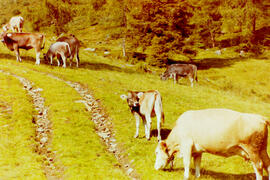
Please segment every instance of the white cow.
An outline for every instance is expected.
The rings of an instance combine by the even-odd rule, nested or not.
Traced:
[[[16,17],[12,17],[9,22],[10,23],[8,23],[3,26],[3,30],[6,31],[8,31],[10,28],[13,32],[17,31],[18,32],[22,32],[22,28],[23,28],[24,21],[23,17],[19,16],[14,16]]]
[[[56,42],[52,44],[46,54],[44,54],[44,57],[45,61],[49,61],[50,59],[50,64],[52,64],[53,59],[56,55],[57,59],[58,66],[60,66],[60,61],[59,63],[60,56],[63,61],[63,66],[65,69],[66,65],[66,61],[67,57],[69,57],[71,53],[71,51],[68,43],[64,42]]]
[[[188,179],[189,175],[190,161],[192,156],[194,158],[195,172],[196,177],[200,177],[200,166],[202,153],[206,152],[227,157],[234,155],[238,155],[246,159],[251,160],[255,171],[257,180],[262,180],[263,174],[263,169],[265,169],[269,176],[270,173],[270,160],[267,151],[267,146],[268,128],[267,126],[269,123],[268,119],[260,115],[254,114],[242,113],[226,109],[204,109],[206,110],[188,111],[182,114],[178,119],[175,127],[174,127],[166,140],[159,143],[156,149],[156,156],[155,169],[163,169],[170,162],[172,167],[173,160],[176,155],[183,157],[184,171],[184,179]]]

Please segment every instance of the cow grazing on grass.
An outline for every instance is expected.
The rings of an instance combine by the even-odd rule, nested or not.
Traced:
[[[66,65],[66,59],[70,56],[71,52],[71,50],[68,43],[64,42],[56,42],[52,44],[46,54],[44,54],[44,58],[47,63],[50,59],[50,62],[51,66],[54,58],[55,57],[57,57],[57,61],[59,67],[60,65],[59,59],[61,58],[63,62],[63,66],[65,69]]]
[[[267,151],[267,144],[268,130],[267,126],[270,122],[265,117],[255,114],[242,113],[226,109],[205,109],[207,110],[188,111],[182,114],[178,119],[174,127],[166,140],[159,143],[156,149],[156,156],[155,169],[160,169],[165,168],[166,165],[170,163],[172,168],[174,157],[178,155],[183,158],[184,170],[184,178],[188,180],[189,174],[189,170],[191,157],[194,157],[195,173],[196,177],[200,177],[200,164],[203,151],[204,152],[210,153],[227,157],[235,155],[239,155],[247,160],[251,160],[255,171],[257,180],[262,180],[263,174],[263,169],[265,169],[269,176],[270,170],[270,160]]]
[[[0,38],[1,36],[1,41],[7,46],[9,50],[14,51],[15,51],[16,57],[18,59],[16,60],[21,62],[21,58],[20,56],[19,49],[23,49],[28,50],[34,48],[36,53],[36,64],[39,65],[40,63],[40,51],[44,48],[45,44],[45,36],[41,34],[37,33],[12,33],[2,32]]]
[[[190,81],[192,88],[193,86],[193,84],[194,78],[197,82],[197,67],[196,65],[188,64],[171,64],[173,65],[169,65],[164,73],[160,75],[161,80],[167,80],[168,78],[172,78],[174,79],[174,83],[178,82],[178,77],[188,77]]]
[[[24,21],[23,17],[19,16],[14,16],[16,17],[12,17],[9,22],[10,23],[8,23],[3,26],[3,30],[6,31],[8,31],[10,28],[13,32],[17,31],[18,32],[22,32],[22,28],[23,28]]]
[[[66,58],[69,58],[70,60],[70,66],[72,65],[72,61],[75,55],[76,59],[76,64],[77,62],[76,66],[79,67],[79,61],[80,63],[79,55],[79,51],[80,43],[78,39],[73,35],[72,34],[68,36],[69,37],[64,36],[57,39],[57,42],[64,42],[68,43],[71,51],[70,55]]]
[[[161,96],[159,92],[155,90],[150,90],[152,91],[129,91],[127,95],[121,95],[122,100],[127,100],[128,105],[130,109],[136,120],[136,133],[134,137],[137,138],[139,134],[139,131],[140,117],[142,118],[145,128],[145,135],[148,140],[150,139],[150,133],[152,121],[151,117],[157,116],[157,120],[158,140],[161,140],[160,129],[162,123],[164,123],[164,112],[163,112]]]

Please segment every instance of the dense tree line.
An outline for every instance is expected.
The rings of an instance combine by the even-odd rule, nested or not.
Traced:
[[[119,34],[112,37],[123,39],[123,46],[128,52],[133,51],[144,53],[148,55],[146,60],[153,65],[161,65],[165,63],[171,58],[171,54],[184,54],[191,58],[195,55],[197,50],[201,48],[221,48],[233,46],[239,46],[239,50],[242,49],[258,53],[263,49],[262,45],[270,45],[269,31],[270,13],[270,1],[266,0],[179,0],[84,0],[47,0],[31,2],[29,0],[13,1],[1,0],[1,6],[22,5],[23,7],[16,9],[13,8],[13,14],[20,14],[24,15],[33,22],[33,29],[38,30],[44,27],[49,27],[54,28],[54,32],[58,34],[69,31],[69,23],[77,22],[76,28],[81,29],[91,25],[99,25],[110,28],[120,28],[122,31],[113,31]]]

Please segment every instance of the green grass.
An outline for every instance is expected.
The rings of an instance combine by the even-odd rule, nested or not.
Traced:
[[[5,75],[2,73],[0,73],[0,175],[1,179],[45,179],[42,168],[42,161],[40,156],[35,153],[35,146],[36,142],[34,140],[35,132],[35,128],[32,122],[32,116],[35,112],[30,98],[23,89],[23,85],[19,81],[13,77]]]
[[[68,86],[64,83],[32,71],[23,72],[23,68],[12,66],[12,68],[1,67],[7,70],[11,71],[32,81],[39,87],[44,90],[40,93],[45,99],[45,105],[49,107],[49,118],[52,123],[53,131],[52,150],[56,152],[58,161],[57,164],[64,167],[64,177],[67,179],[95,179],[99,177],[103,177],[103,179],[110,179],[114,178],[119,179],[126,179],[126,178],[121,170],[118,166],[118,162],[114,159],[113,155],[108,153],[100,141],[99,137],[96,135],[94,125],[91,120],[91,116],[86,112],[83,104],[74,102],[80,99],[80,97],[75,90]]]
[[[160,81],[158,74],[149,74],[137,73],[133,68],[124,68],[121,62],[93,55],[91,53],[81,50],[80,56],[82,61],[80,69],[72,68],[65,69],[46,65],[34,66],[34,61],[19,63],[14,60],[1,59],[0,64],[10,67],[9,69],[20,69],[18,72],[24,69],[32,69],[38,72],[48,72],[65,79],[79,82],[92,90],[96,98],[101,100],[104,107],[112,119],[116,133],[116,139],[125,147],[126,152],[143,179],[178,179],[182,177],[183,173],[183,169],[182,160],[176,160],[175,170],[171,172],[167,171],[158,171],[154,170],[154,163],[155,159],[154,150],[157,144],[157,138],[153,136],[149,142],[144,137],[144,128],[140,125],[140,134],[138,139],[133,138],[135,131],[135,121],[127,106],[126,102],[121,100],[119,96],[129,90],[144,90],[155,89],[160,91],[163,99],[163,105],[165,113],[165,123],[163,128],[169,130],[174,127],[174,123],[180,114],[191,109],[218,108],[229,108],[237,111],[261,114],[270,117],[269,111],[270,105],[267,98],[270,91],[268,83],[270,74],[268,70],[270,66],[268,60],[244,59],[210,59],[212,63],[201,60],[200,64],[204,65],[204,69],[198,71],[199,83],[194,88],[190,88],[188,80],[181,81],[180,84],[174,85],[172,80],[166,81]],[[254,176],[253,169],[250,164],[239,157],[226,158],[205,154],[202,161],[202,172],[201,179],[246,179]],[[64,103],[53,96],[43,94],[46,98],[46,103],[54,104],[56,100],[60,103],[51,107],[57,111],[52,117],[60,117],[59,122],[63,123],[57,128],[65,128],[70,125],[62,122],[66,120],[64,117],[71,113],[76,113],[73,111],[63,112],[61,106]],[[46,82],[46,77],[32,72],[27,74],[30,78],[38,82],[43,82],[38,85],[47,90],[43,91],[52,94],[56,91],[66,89],[65,85],[55,86],[58,88],[47,87],[50,83]],[[77,160],[78,156],[71,158],[70,164],[65,165],[73,167],[72,162]],[[88,126],[84,129],[94,133],[93,126]],[[68,96],[76,99],[77,95],[70,92]],[[156,121],[154,118],[152,129],[156,129]],[[75,108],[77,105],[73,103],[67,108]],[[70,152],[73,148],[68,148],[66,153]],[[5,56],[10,52],[4,51]],[[62,137],[56,141],[62,141],[61,139],[66,137]],[[190,177],[194,179],[194,172]],[[70,147],[76,144],[71,143]],[[78,124],[78,128],[83,125]],[[96,148],[90,152],[96,151]],[[100,177],[97,171],[97,177]]]

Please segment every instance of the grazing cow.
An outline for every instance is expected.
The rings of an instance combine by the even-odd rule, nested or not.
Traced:
[[[138,138],[139,132],[140,117],[142,118],[145,128],[145,135],[148,140],[150,139],[150,133],[152,121],[151,122],[151,117],[157,116],[157,120],[158,140],[161,140],[160,131],[161,122],[162,123],[164,123],[164,114],[162,106],[162,102],[160,93],[156,90],[152,90],[150,91],[144,91],[146,92],[140,91],[130,91],[129,90],[128,95],[121,95],[122,100],[127,100],[128,105],[130,109],[136,120],[136,133],[134,137],[134,138]]]
[[[75,66],[79,67],[79,61],[80,63],[79,55],[79,51],[80,43],[78,39],[73,35],[71,34],[70,36],[66,37],[61,37],[57,39],[57,42],[64,42],[68,43],[71,51],[71,53],[67,58],[71,59],[70,60],[70,66],[72,65],[72,61],[74,56],[76,57],[76,61],[77,65]]]
[[[36,64],[39,65],[40,63],[40,51],[44,48],[45,44],[45,37],[43,34],[35,33],[12,33],[2,32],[0,38],[1,36],[1,40],[11,51],[15,51],[17,60],[21,62],[21,58],[20,56],[19,49],[23,49],[28,50],[34,48],[36,53]],[[42,44],[43,42],[43,46]]]
[[[18,32],[22,32],[22,28],[23,28],[24,21],[23,17],[19,16],[14,16],[16,17],[12,17],[9,22],[10,23],[8,23],[3,26],[3,30],[6,31],[8,31],[10,28],[13,32],[17,31]]]
[[[171,64],[173,65],[169,65],[164,73],[160,75],[161,80],[167,80],[169,78],[174,78],[174,83],[178,82],[178,77],[188,77],[190,81],[192,88],[193,86],[193,84],[194,78],[197,82],[197,67],[196,65],[188,64]]]
[[[189,174],[189,169],[191,157],[194,157],[195,173],[196,177],[200,177],[200,165],[202,153],[205,152],[226,157],[238,155],[247,160],[251,160],[255,171],[257,180],[261,180],[263,175],[263,169],[265,169],[269,176],[270,170],[270,160],[267,151],[267,144],[268,130],[267,126],[269,123],[268,119],[260,115],[236,112],[228,109],[204,109],[206,110],[188,111],[182,114],[178,119],[174,127],[166,140],[159,143],[156,149],[156,154],[155,169],[160,169],[165,168],[166,165],[170,163],[172,168],[174,157],[177,155],[183,157],[184,171],[184,178],[188,180]]]
[[[60,65],[59,59],[61,58],[63,61],[63,66],[65,69],[66,65],[66,61],[67,57],[69,57],[71,53],[71,50],[68,43],[64,42],[56,42],[52,44],[46,54],[44,54],[44,57],[45,61],[49,61],[50,59],[50,63],[52,66],[52,62],[55,56],[56,58],[57,56],[57,61],[59,67]]]

